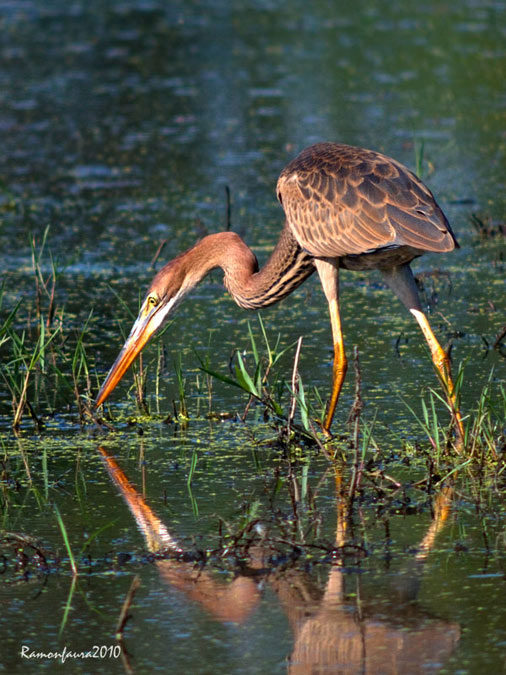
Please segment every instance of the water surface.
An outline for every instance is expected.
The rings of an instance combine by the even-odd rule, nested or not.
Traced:
[[[423,147],[422,174],[451,221],[462,248],[445,256],[427,255],[414,264],[434,328],[444,343],[451,338],[453,363],[466,362],[463,410],[472,408],[493,367],[496,386],[505,379],[504,355],[490,348],[505,322],[504,238],[479,236],[470,220],[475,213],[496,232],[504,217],[504,136],[505,6],[502,2],[427,3],[416,7],[400,3],[264,2],[51,2],[0,2],[1,54],[0,85],[0,257],[4,287],[2,315],[22,299],[16,328],[35,330],[30,236],[39,242],[49,225],[43,271],[51,274],[50,250],[58,268],[56,308],[72,344],[92,311],[86,343],[95,393],[119,349],[139,299],[154,272],[151,262],[161,242],[166,242],[159,260],[168,260],[204,234],[227,226],[226,186],[231,192],[231,223],[264,262],[276,240],[284,217],[273,192],[280,169],[302,148],[319,140],[333,140],[377,149],[414,168]],[[186,551],[218,550],[225,532],[237,532],[254,515],[280,539],[293,535],[293,502],[287,465],[260,410],[253,409],[244,425],[236,420],[248,401],[239,390],[215,381],[211,407],[224,421],[208,420],[208,394],[195,352],[224,374],[233,349],[249,350],[247,320],[260,340],[256,317],[237,308],[214,273],[179,310],[163,340],[166,365],[157,402],[151,368],[147,396],[158,421],[139,423],[129,377],[113,393],[109,409],[117,418],[118,434],[108,437],[91,427],[81,428],[69,394],[64,405],[53,381],[41,379],[38,406],[46,428],[39,434],[26,416],[19,438],[11,433],[12,412],[9,391],[0,385],[1,446],[5,464],[2,527],[34,538],[48,557],[48,569],[38,569],[31,548],[14,565],[12,547],[6,546],[0,660],[4,672],[54,668],[51,660],[21,660],[21,644],[40,651],[114,644],[116,621],[134,574],[141,580],[124,638],[135,672],[224,672],[303,672],[320,657],[330,659],[332,672],[377,672],[378,646],[398,642],[400,664],[420,663],[420,672],[499,673],[504,666],[504,505],[501,481],[490,491],[477,483],[480,507],[470,497],[475,478],[456,490],[438,528],[431,530],[440,503],[412,487],[378,506],[374,493],[365,493],[354,520],[349,557],[330,560],[338,523],[334,477],[325,458],[306,448],[306,461],[293,468],[297,484],[310,486],[300,501],[302,532],[320,547],[313,556],[304,550],[300,561],[280,560],[288,548],[257,554],[270,556],[266,575],[250,570],[238,577],[235,559],[209,564],[214,589],[245,579],[249,608],[239,620],[225,620],[173,582],[173,562],[156,561],[123,496],[111,480],[97,447],[103,443],[149,506]],[[410,467],[409,448],[423,436],[401,398],[420,411],[420,391],[437,384],[419,330],[374,274],[342,273],[343,319],[347,346],[359,345],[366,419],[376,418],[375,436],[397,479],[409,486],[422,475],[420,466]],[[304,383],[328,392],[332,353],[326,304],[315,276],[283,303],[262,313],[270,337],[284,348],[304,334],[300,371]],[[178,396],[173,366],[181,354],[191,420],[187,430],[163,422]],[[90,558],[88,573],[80,575],[64,620],[72,579],[53,504],[58,504],[74,551]],[[342,432],[354,392],[351,371],[335,419]],[[123,672],[123,663],[96,661],[92,672]],[[349,634],[348,642],[324,641],[318,653],[314,635]],[[90,672],[89,662],[74,659],[64,665],[71,672]],[[190,491],[186,481],[196,452],[199,461]],[[292,349],[279,368],[290,379]],[[368,650],[357,653],[358,629]],[[144,363],[156,362],[156,348],[150,349]]]

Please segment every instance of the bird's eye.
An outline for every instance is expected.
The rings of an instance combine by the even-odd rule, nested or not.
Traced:
[[[158,303],[158,299],[154,296],[149,296],[148,301],[148,305],[151,307],[149,308],[154,308]]]

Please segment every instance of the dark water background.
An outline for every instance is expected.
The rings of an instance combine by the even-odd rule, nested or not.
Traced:
[[[171,258],[204,234],[226,227],[226,186],[230,188],[232,225],[265,261],[280,229],[283,215],[273,193],[279,171],[303,147],[322,139],[378,149],[413,168],[423,146],[422,173],[450,220],[462,247],[448,256],[426,256],[413,266],[423,280],[432,323],[444,342],[453,337],[453,363],[467,362],[463,406],[473,406],[493,367],[497,383],[505,379],[505,362],[499,351],[487,349],[505,321],[504,238],[480,238],[470,221],[474,213],[493,227],[504,221],[506,5],[502,2],[298,2],[24,1],[0,2],[0,252],[5,310],[34,296],[30,236],[40,239],[49,224],[48,245],[58,265],[57,302],[77,334],[93,309],[87,348],[95,383],[99,383],[121,347],[120,319],[127,331],[131,320],[119,298],[136,313],[138,299],[154,273],[149,264],[164,239],[163,260]],[[244,624],[220,623],[161,579],[158,567],[145,561],[145,544],[95,450],[100,439],[56,406],[41,436],[25,421],[20,438],[10,434],[10,396],[0,383],[1,452],[22,470],[25,461],[42,481],[21,482],[2,509],[3,528],[31,534],[64,559],[66,555],[51,503],[57,503],[77,552],[99,527],[113,524],[93,540],[91,574],[80,579],[62,635],[58,636],[71,581],[65,573],[1,586],[0,669],[10,673],[55,665],[20,659],[20,644],[46,652],[66,644],[77,651],[113,642],[116,618],[134,573],[142,575],[127,639],[136,672],[283,673],[293,647],[293,632],[273,586],[267,584],[259,604]],[[279,456],[252,441],[269,436],[258,411],[249,417],[250,433],[233,421],[211,422],[204,416],[209,403],[195,351],[224,373],[233,348],[248,349],[247,320],[259,337],[257,319],[234,306],[215,272],[181,308],[165,338],[167,369],[161,388],[161,413],[170,411],[177,392],[172,365],[181,353],[192,422],[185,432],[168,425],[148,425],[141,436],[126,425],[106,445],[172,532],[190,546],[213,547],[219,519],[233,524],[256,503],[264,505],[276,486]],[[505,522],[462,503],[425,566],[418,603],[423,614],[461,636],[444,673],[503,673],[506,644],[504,589]],[[417,328],[374,274],[342,274],[343,318],[347,346],[359,345],[367,416],[376,418],[375,435],[391,454],[402,456],[404,441],[412,442],[421,434],[400,396],[419,410],[419,392],[436,381]],[[269,335],[286,347],[303,334],[302,380],[328,392],[331,365],[330,332],[326,305],[316,278],[312,278],[285,302],[262,313]],[[364,595],[387,600],[391,581],[431,524],[429,511],[414,516],[390,515],[388,537],[373,513],[365,515],[373,553],[361,575]],[[334,537],[333,478],[326,476],[318,494],[323,536]],[[214,383],[213,410],[242,412],[246,399],[237,389]],[[127,377],[109,404],[119,414],[135,414]],[[119,662],[67,663],[68,672],[123,672]],[[349,376],[335,422],[342,425],[353,397],[353,381]],[[312,459],[308,473],[315,486],[325,473],[326,460]],[[194,452],[200,457],[191,495],[185,483]],[[135,559],[111,572],[109,563],[125,550]],[[318,569],[313,583],[323,585],[327,571]],[[33,320],[21,307],[19,328]],[[279,496],[279,509],[290,507],[287,495]]]

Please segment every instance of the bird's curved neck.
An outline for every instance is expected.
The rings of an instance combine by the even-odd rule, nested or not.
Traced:
[[[301,249],[285,224],[277,245],[264,266],[260,269],[255,255],[238,234],[231,232],[224,232],[206,236],[182,256],[187,272],[187,282],[192,288],[214,268],[221,267],[224,272],[224,284],[236,303],[245,308],[256,309],[273,304],[281,300],[298,287],[314,270],[313,259]]]

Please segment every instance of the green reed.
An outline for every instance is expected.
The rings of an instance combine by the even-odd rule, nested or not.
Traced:
[[[1,365],[1,375],[11,395],[13,414],[13,420],[12,425],[14,429],[19,429],[24,410],[28,408],[34,421],[39,422],[34,409],[29,401],[28,392],[29,383],[37,369],[43,373],[47,373],[46,352],[49,346],[59,333],[59,328],[51,332],[46,333],[45,323],[41,315],[39,327],[39,333],[34,343],[30,344],[27,334],[24,330],[19,334],[10,328],[7,332],[10,339],[11,357]]]
[[[181,354],[179,354],[177,359],[174,364],[179,400],[179,409],[176,416],[181,421],[187,422],[189,417],[188,409],[186,399],[186,381],[183,375],[182,362]]]
[[[504,445],[506,438],[506,391],[502,382],[494,383],[494,370],[492,369],[485,383],[475,404],[463,418],[464,426],[463,447],[456,448],[458,452],[464,456],[477,458],[482,463],[495,463],[500,457],[500,450]],[[452,433],[452,428],[442,422],[439,411],[449,407],[447,399],[437,391],[430,389],[428,395],[421,399],[422,416],[416,413],[411,405],[403,401],[423,431],[432,449],[434,458],[439,462],[442,457],[447,455],[449,448],[456,445]],[[463,386],[464,378],[464,369],[461,365],[457,376],[455,387],[459,395]]]
[[[252,403],[255,400],[261,403],[276,416],[283,416],[282,397],[286,384],[278,379],[270,380],[271,372],[280,359],[293,347],[295,343],[283,349],[279,348],[280,336],[272,348],[261,317],[259,317],[259,321],[263,342],[263,348],[259,346],[249,322],[248,323],[248,332],[251,352],[247,355],[239,349],[235,350],[233,367],[235,378],[220,373],[208,367],[207,363],[200,359],[200,369],[207,374],[224,383],[236,387],[249,394],[249,400],[242,417],[245,419]]]

